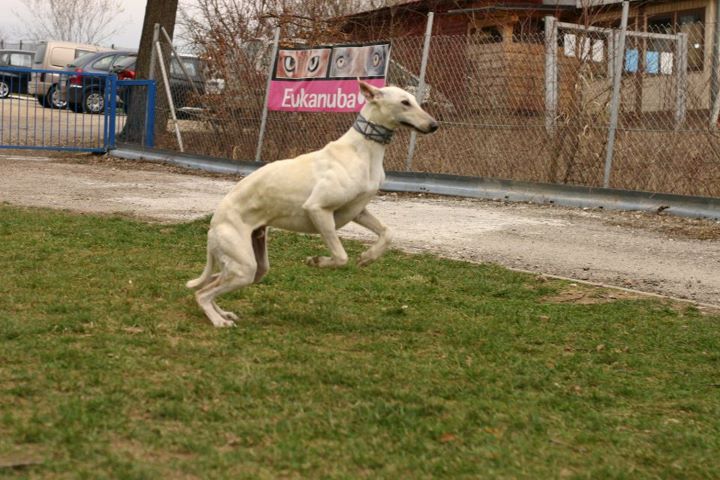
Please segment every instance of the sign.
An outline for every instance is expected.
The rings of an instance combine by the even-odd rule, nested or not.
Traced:
[[[389,63],[390,43],[375,43],[284,49],[279,49],[275,59],[268,97],[268,109],[276,111],[309,112],[359,112],[366,100],[359,91],[357,79],[362,79],[374,86],[381,87],[385,86],[385,80]]]

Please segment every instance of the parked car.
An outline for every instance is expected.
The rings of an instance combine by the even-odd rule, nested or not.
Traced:
[[[169,75],[170,88],[176,108],[182,113],[183,109],[188,113],[194,108],[199,108],[195,94],[195,88],[201,96],[205,94],[205,80],[203,72],[204,69],[202,61],[197,56],[181,56],[180,60],[185,68],[190,78],[186,75],[177,59],[174,56],[170,64]]]
[[[33,64],[33,69],[62,71],[77,58],[87,53],[110,50],[110,49],[94,45],[55,41],[41,42],[35,53]],[[35,96],[40,104],[49,108],[65,108],[68,104],[59,96],[58,82],[65,79],[60,75],[53,73],[32,73],[28,86],[28,93]]]
[[[3,67],[15,67],[28,68],[32,67],[34,52],[19,50],[0,50],[0,98],[6,98],[12,93],[18,93],[23,94],[27,93],[30,72],[26,72],[9,70],[3,70]]]
[[[181,56],[180,60],[190,78],[186,76],[177,58],[173,56],[168,73],[171,92],[175,108],[179,116],[189,116],[199,108],[195,101],[196,97],[193,84],[201,96],[205,93],[205,84],[202,61],[197,56]],[[136,78],[136,58],[128,58],[115,65],[111,72],[116,74],[119,80]],[[128,105],[129,88],[120,88],[119,95],[124,104]],[[162,79],[156,76],[158,84],[162,83]]]
[[[66,78],[64,82],[59,83],[60,98],[67,102],[68,106],[76,111],[94,114],[101,114],[105,108],[105,91],[107,74],[111,73],[114,65],[125,60],[134,59],[138,54],[134,51],[113,50],[86,54],[76,59],[68,65],[68,69],[77,73]]]

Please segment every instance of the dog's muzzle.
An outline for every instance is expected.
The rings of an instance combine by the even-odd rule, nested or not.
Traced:
[[[420,133],[427,134],[432,133],[438,130],[439,126],[437,122],[433,120],[428,126],[426,131],[411,123],[403,121],[400,122],[401,124],[414,130]]]

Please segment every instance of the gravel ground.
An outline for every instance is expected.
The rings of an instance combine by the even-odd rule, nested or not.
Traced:
[[[614,212],[414,195],[384,194],[373,201],[369,208],[392,229],[396,247],[409,251],[431,252],[451,258],[480,262],[490,262],[517,269],[686,299],[705,304],[720,306],[720,222],[632,212]],[[83,212],[122,214],[160,222],[182,222],[208,215],[238,179],[224,175],[200,174],[171,166],[80,155],[44,157],[0,155],[0,201],[16,205],[47,207]],[[373,238],[361,228],[352,225],[340,230],[343,237],[367,240]]]

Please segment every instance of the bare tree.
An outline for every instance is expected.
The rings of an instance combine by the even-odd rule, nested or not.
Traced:
[[[250,40],[272,38],[272,29],[276,26],[281,26],[283,39],[304,39],[310,41],[321,41],[331,38],[337,39],[338,33],[334,19],[359,11],[377,8],[394,3],[394,0],[196,0],[181,10],[181,21],[187,36],[186,40],[203,48],[209,43],[218,42],[226,46],[230,44],[238,45]]]
[[[24,24],[25,35],[29,36],[34,40],[61,40],[82,43],[98,44],[104,42],[123,27],[126,22],[121,20],[121,15],[124,11],[121,0],[22,0],[26,10],[22,12],[14,11],[14,15]]]
[[[147,0],[136,68],[137,79],[144,79],[150,78],[151,61],[152,53],[155,47],[153,43],[154,29],[156,23],[164,28],[171,40],[174,33],[179,0]],[[145,126],[145,98],[140,95],[131,95],[128,120],[120,137],[124,141],[135,143],[139,143]],[[164,87],[160,81],[158,88],[155,122],[155,133],[159,134],[164,131],[167,123],[168,111],[167,101],[165,96]],[[165,49],[165,61],[168,62],[170,52]]]

